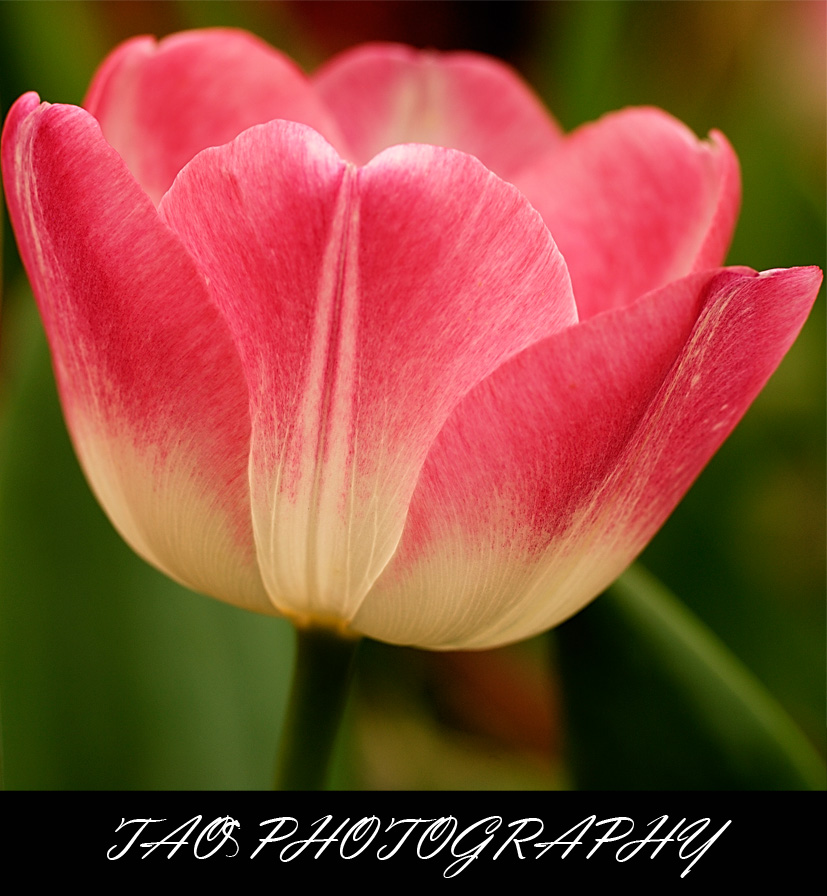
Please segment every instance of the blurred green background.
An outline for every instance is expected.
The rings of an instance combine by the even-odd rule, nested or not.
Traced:
[[[551,635],[489,653],[433,654],[365,643],[337,754],[334,784],[342,788],[753,788],[799,786],[780,766],[786,753],[806,754],[810,786],[825,786],[811,752],[825,754],[825,324],[823,292],[800,338],[756,403],[641,559],[696,617],[675,613],[667,624],[622,592],[602,598]],[[0,343],[0,701],[3,773],[7,789],[267,788],[292,666],[291,626],[232,608],[179,588],[136,558],[114,532],[85,485],[66,435],[39,320],[5,218]],[[442,49],[468,49],[497,54],[523,73],[567,130],[624,105],[652,104],[666,109],[702,135],[714,127],[726,133],[741,159],[745,200],[729,262],[763,268],[825,263],[825,4],[820,2],[272,2],[9,2],[0,3],[0,98],[3,114],[21,92],[35,90],[48,101],[80,103],[94,68],[119,41],[138,33],[162,35],[194,26],[233,25],[251,29],[311,70],[336,51],[365,40],[393,40]],[[736,705],[745,705],[780,761],[750,766],[747,728]],[[721,662],[705,663],[708,644]]]

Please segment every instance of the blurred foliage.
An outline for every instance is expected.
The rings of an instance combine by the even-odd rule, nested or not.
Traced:
[[[566,731],[572,775],[579,789],[663,789],[790,790],[824,789],[824,766],[814,749],[773,699],[743,665],[685,607],[639,566],[633,566],[610,587],[607,593],[569,621],[556,634],[560,672],[567,698]]]
[[[137,559],[115,534],[83,481],[62,422],[42,330],[4,220],[3,315],[0,337],[0,701],[5,782],[9,788],[267,788],[286,697],[293,649],[290,625],[221,605],[178,587]],[[117,42],[138,33],[164,34],[191,27],[230,25],[251,29],[309,69],[344,47],[366,40],[394,40],[443,49],[470,49],[499,55],[521,71],[567,129],[625,105],[660,105],[703,135],[714,127],[726,133],[741,159],[744,189],[742,216],[729,261],[761,268],[825,263],[825,4],[818,2],[452,2],[93,2],[0,2],[0,102],[4,114],[15,97],[32,88],[48,101],[80,103],[94,68]],[[622,686],[647,640],[607,598],[562,627],[548,677],[544,638],[488,653],[436,655],[366,643],[339,750],[334,783],[337,787],[426,788],[558,788],[591,781],[602,787],[783,787],[772,776],[745,780],[723,763],[686,785],[683,752],[661,752],[647,780],[645,757],[656,755],[658,727],[637,727],[634,716],[605,712],[613,734],[567,761],[562,745],[575,743],[585,729],[581,704],[561,708],[559,669],[568,675],[564,693],[571,702],[590,685],[588,673],[571,671],[569,644],[617,630],[610,649],[590,650],[591,680]],[[644,561],[746,666],[824,754],[825,654],[825,327],[823,295],[794,348],[756,403],[643,556]],[[654,650],[651,668],[635,682],[643,713],[654,713],[671,673]],[[639,742],[639,765],[607,763],[606,751]],[[600,765],[613,768],[611,779],[592,774]]]

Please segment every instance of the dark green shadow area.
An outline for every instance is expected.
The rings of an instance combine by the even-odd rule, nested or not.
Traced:
[[[634,566],[594,603],[554,632],[566,703],[568,759],[578,789],[775,790],[823,789],[826,782],[824,764],[779,704],[725,645],[653,577]]]

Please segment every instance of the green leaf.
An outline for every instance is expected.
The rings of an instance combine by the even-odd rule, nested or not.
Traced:
[[[633,566],[602,597],[554,632],[566,707],[569,762],[577,786],[582,789],[700,789],[705,790],[824,789],[826,772],[820,758],[787,714],[760,683],[709,629],[647,572]]]
[[[10,361],[0,408],[0,686],[5,786],[10,789],[269,789],[280,726],[286,705],[293,657],[293,629],[287,622],[245,612],[181,588],[139,559],[118,536],[91,495],[69,443],[57,398],[43,333],[31,297],[20,296],[18,313],[5,316],[3,334]]]

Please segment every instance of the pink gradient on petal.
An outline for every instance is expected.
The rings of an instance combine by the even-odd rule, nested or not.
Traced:
[[[250,427],[243,374],[228,331],[192,261],[101,133],[96,121],[79,107],[38,104],[37,95],[27,94],[11,110],[2,136],[3,176],[10,213],[50,343],[63,408],[78,453],[88,477],[114,523],[140,554],[189,586],[249,606],[267,609],[252,549],[246,469]]]
[[[466,397],[450,417],[429,454],[413,499],[399,549],[353,623],[370,636],[434,648],[489,647],[526,637],[558,623],[582,607],[621,573],[651,538],[752,402],[797,335],[818,292],[822,274],[814,267],[758,274],[745,268],[695,274],[647,296],[635,305],[601,315],[540,342],[505,364]]]
[[[581,320],[629,303],[646,293],[695,270],[717,267],[723,262],[731,239],[740,203],[740,178],[737,160],[725,137],[714,131],[709,142],[698,140],[684,125],[657,109],[631,109],[606,116],[569,134],[564,144],[522,172],[514,181],[543,216],[569,266]]]
[[[247,32],[217,28],[171,35],[157,42],[152,37],[137,37],[119,46],[105,61],[92,81],[83,106],[100,121],[103,133],[156,204],[183,166],[202,149],[227,143],[248,127],[278,118],[294,120],[310,125],[341,146],[345,143],[335,122],[300,69],[284,55]]]
[[[473,53],[420,51],[396,44],[369,44],[341,53],[316,72],[312,79],[319,94],[333,112],[353,152],[353,160],[363,164],[387,147],[404,143],[423,143],[455,148],[476,156],[492,171],[508,180],[523,167],[563,139],[558,126],[528,86],[503,62]]]
[[[440,148],[410,145],[385,151],[361,170],[345,163],[318,134],[299,124],[272,122],[246,132],[230,145],[202,153],[184,170],[161,204],[161,215],[181,237],[207,276],[238,344],[250,392],[253,424],[251,466],[253,507],[260,561],[271,596],[283,609],[341,616],[353,612],[394,550],[421,463],[448,414],[467,391],[514,353],[577,320],[565,266],[540,218],[519,193],[466,154]]]

